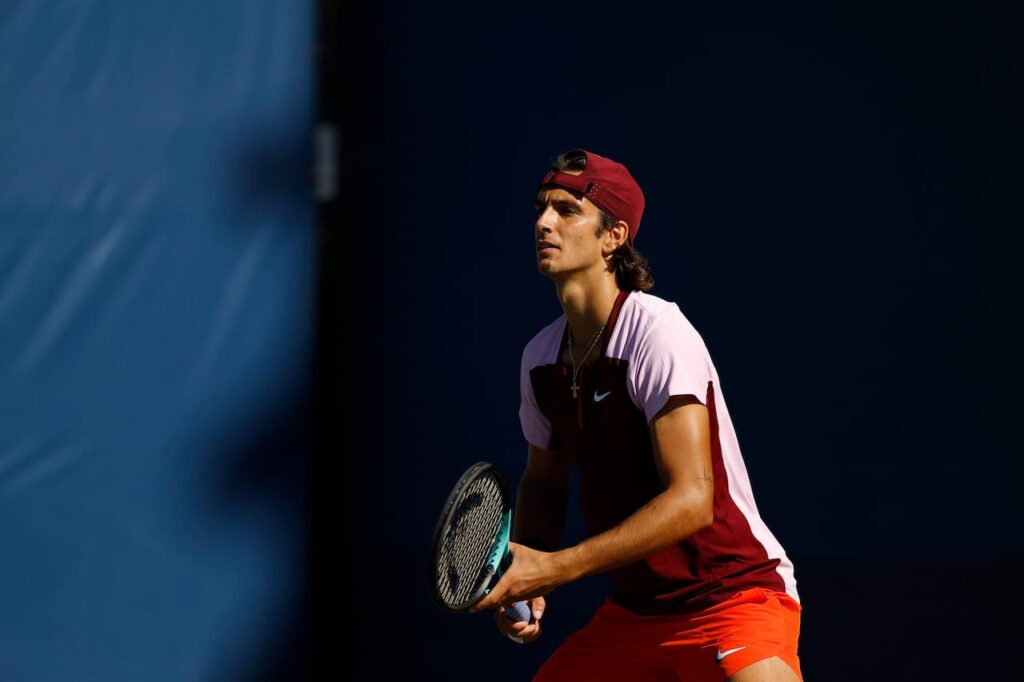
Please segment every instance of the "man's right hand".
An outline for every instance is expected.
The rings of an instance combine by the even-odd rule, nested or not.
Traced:
[[[522,621],[514,622],[506,616],[504,607],[497,609],[494,618],[499,630],[508,637],[525,644],[531,643],[537,640],[541,634],[540,620],[546,607],[544,597],[536,597],[526,602],[531,612],[531,618],[529,623]]]

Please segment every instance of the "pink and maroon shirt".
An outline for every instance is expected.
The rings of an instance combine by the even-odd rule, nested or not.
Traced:
[[[571,397],[571,369],[559,361],[566,339],[566,319],[564,315],[540,331],[527,345],[522,358],[520,419],[525,437],[531,444],[544,449],[565,449],[579,473],[582,513],[588,534],[595,535],[616,526],[664,489],[654,461],[648,424],[673,395],[692,395],[709,408],[714,490],[714,520],[712,525],[645,559],[610,572],[615,584],[614,601],[639,614],[684,613],[704,609],[745,588],[764,587],[784,591],[799,602],[793,568],[784,550],[759,516],[738,442],[725,402],[718,375],[701,337],[675,304],[641,292],[622,293],[617,300],[600,346],[602,354],[593,365],[580,369],[578,398]]]

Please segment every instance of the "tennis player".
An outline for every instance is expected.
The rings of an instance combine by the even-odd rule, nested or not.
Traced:
[[[556,650],[534,678],[537,682],[629,680],[775,682],[802,680],[797,652],[801,609],[791,562],[758,513],[716,369],[700,336],[676,305],[648,293],[653,284],[645,258],[634,249],[644,207],[644,194],[624,165],[585,150],[562,153],[542,181],[536,203],[535,235],[538,270],[553,281],[564,314],[537,334],[527,345],[522,357],[520,419],[528,445],[528,462],[518,489],[512,566],[474,611],[528,599],[532,615],[529,623],[495,617],[500,630],[515,640],[530,643],[540,636],[547,595],[559,586],[593,574],[610,572],[615,591],[589,622]],[[581,505],[588,539],[561,550],[571,469],[579,472]]]

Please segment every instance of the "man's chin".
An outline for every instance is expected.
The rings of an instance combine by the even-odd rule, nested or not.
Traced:
[[[537,261],[537,266],[538,272],[545,277],[554,277],[557,273],[557,268],[547,259]]]

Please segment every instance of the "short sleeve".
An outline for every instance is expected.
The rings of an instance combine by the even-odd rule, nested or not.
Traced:
[[[537,447],[546,449],[550,445],[552,429],[549,421],[542,413],[537,403],[530,376],[530,370],[536,363],[531,361],[531,350],[529,345],[523,354],[520,371],[520,385],[521,399],[519,415],[521,425],[524,436],[529,443]]]
[[[672,395],[693,395],[704,405],[707,401],[708,385],[712,380],[706,349],[703,340],[677,307],[673,306],[653,321],[638,347],[635,366],[632,376],[636,403],[644,412],[649,423],[664,406]]]

